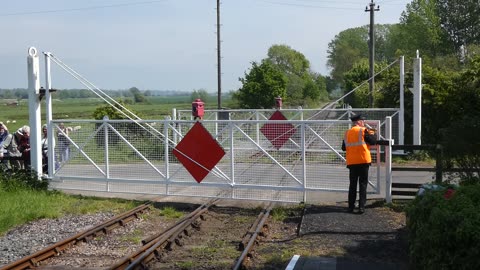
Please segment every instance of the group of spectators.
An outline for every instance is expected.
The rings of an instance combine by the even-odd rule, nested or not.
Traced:
[[[0,165],[2,169],[11,170],[31,169],[30,148],[30,128],[28,125],[24,125],[14,132],[9,132],[7,126],[2,122],[0,122]],[[61,123],[59,126],[57,134],[58,146],[57,144],[58,157],[56,157],[56,162],[65,162],[69,157],[69,143],[68,136],[70,130]],[[48,135],[47,126],[43,124],[42,129],[41,147],[42,157],[42,168],[44,174],[48,171]]]

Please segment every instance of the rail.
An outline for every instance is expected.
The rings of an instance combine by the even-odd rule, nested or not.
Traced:
[[[0,270],[10,270],[31,269],[36,267],[38,263],[59,254],[64,250],[77,243],[84,241],[88,241],[99,234],[105,234],[118,227],[123,226],[127,223],[138,217],[139,214],[149,209],[151,203],[146,203],[117,216],[105,222],[83,232],[81,232],[69,238],[63,240],[45,248],[33,254],[11,263],[3,266]]]
[[[213,199],[199,207],[194,211],[165,230],[158,234],[141,242],[145,245],[133,253],[126,256],[111,267],[109,268],[110,270],[117,269],[134,269],[138,268],[152,260],[159,253],[161,249],[168,248],[172,248],[178,236],[185,231],[188,226],[194,226],[194,222],[199,218],[212,206],[219,200],[217,199]]]
[[[261,233],[265,225],[265,223],[269,216],[269,215],[275,205],[272,201],[267,208],[263,209],[261,213],[258,216],[256,220],[253,224],[251,228],[244,237],[239,245],[239,249],[243,251],[232,270],[241,269],[245,259],[250,254],[257,239],[257,238]]]

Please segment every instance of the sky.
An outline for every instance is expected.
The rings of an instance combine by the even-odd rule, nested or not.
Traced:
[[[44,52],[49,52],[101,90],[122,90],[136,87],[141,90],[192,91],[202,89],[217,94],[217,42],[216,29],[217,19],[217,0],[84,0],[80,1],[50,0],[19,0],[15,1],[3,1],[0,13],[0,33],[2,42],[0,46],[0,89],[27,88],[27,57],[29,47],[35,47],[40,53],[41,86],[45,85]],[[372,0],[222,0],[220,6],[221,43],[222,93],[238,90],[241,86],[240,80],[251,67],[253,61],[258,62],[267,57],[268,48],[276,44],[287,45],[304,55],[310,61],[312,71],[328,76],[327,57],[328,43],[343,30],[369,24],[370,16],[365,10]],[[375,12],[375,23],[380,24],[398,23],[402,12],[411,0],[376,0],[374,4],[379,5],[380,11]],[[57,65],[52,63],[52,89],[76,89],[87,88]]]

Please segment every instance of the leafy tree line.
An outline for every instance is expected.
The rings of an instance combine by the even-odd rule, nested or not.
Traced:
[[[237,102],[236,106],[243,108],[271,108],[275,106],[275,98],[281,97],[285,103],[291,106],[307,106],[318,107],[319,102],[328,100],[328,94],[327,87],[329,78],[323,76],[314,72],[310,68],[310,63],[303,54],[286,45],[274,45],[269,48],[267,57],[259,62],[252,62],[252,66],[247,74],[246,71],[244,77],[239,79],[243,86],[233,93],[233,99]]]
[[[398,24],[388,25],[377,25],[376,40],[375,71],[382,70],[401,55],[405,56],[406,79],[405,106],[406,143],[411,143],[412,126],[413,94],[407,89],[413,85],[412,63],[418,49],[423,60],[422,73],[423,71],[422,143],[436,143],[441,141],[439,130],[446,128],[452,122],[444,122],[445,118],[451,120],[458,119],[463,112],[470,119],[478,107],[474,106],[476,99],[471,97],[467,103],[457,98],[476,90],[470,85],[461,82],[467,80],[476,80],[473,70],[478,60],[475,55],[480,51],[480,36],[477,30],[480,17],[480,7],[478,1],[426,0],[415,0],[406,6]],[[368,56],[368,26],[343,30],[329,43],[328,64],[332,70],[332,79],[347,93],[368,79],[369,75]],[[399,69],[397,64],[376,76],[374,94],[375,107],[399,107]],[[368,85],[364,85],[347,98],[343,101],[355,107],[368,107]]]

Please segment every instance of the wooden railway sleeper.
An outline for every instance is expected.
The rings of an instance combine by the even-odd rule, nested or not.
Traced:
[[[184,244],[181,238],[177,238],[176,237],[175,242],[178,246],[183,246]]]

